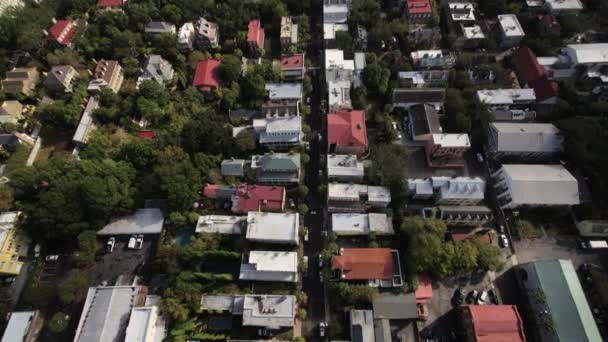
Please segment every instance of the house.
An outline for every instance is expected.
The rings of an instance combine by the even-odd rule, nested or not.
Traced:
[[[369,186],[361,184],[329,183],[327,192],[328,212],[363,213],[369,208],[385,208],[391,203],[391,197],[389,189],[381,186]]]
[[[356,155],[347,155],[327,154],[327,177],[330,181],[359,182],[363,180],[364,174],[364,167],[363,162],[358,161]]]
[[[144,31],[148,39],[154,39],[162,34],[169,34],[176,35],[176,26],[172,24],[166,22],[158,21],[151,21],[145,25]]]
[[[368,235],[371,233],[378,235],[393,235],[394,233],[392,219],[385,214],[375,213],[362,214],[360,213],[334,213],[331,218],[332,222],[332,231],[339,236],[346,235],[350,236],[363,235]]]
[[[295,183],[296,184],[300,182],[300,174],[301,170],[300,155],[299,153],[275,153],[271,152],[263,155],[256,155],[252,156],[250,167],[255,174],[256,181],[260,183],[285,184]]]
[[[325,24],[342,23],[346,23],[348,18],[349,10],[346,1],[328,1],[323,4],[323,23]]]
[[[196,31],[194,43],[197,48],[203,50],[215,49],[219,47],[219,29],[217,24],[208,20],[204,18],[200,18],[196,24]]]
[[[364,52],[354,52],[354,70],[353,85],[356,89],[362,85],[362,75],[363,71],[367,66],[366,56]]]
[[[426,103],[422,104],[415,104],[410,106],[408,112],[409,122],[411,126],[411,136],[414,141],[427,141],[431,140],[433,135],[442,132],[437,111],[435,106]]]
[[[466,25],[461,24],[460,29],[461,36],[462,42],[462,47],[469,49],[473,49],[477,48],[480,43],[484,40],[486,36],[485,36],[484,32],[480,26],[476,24],[472,24]]]
[[[561,25],[555,15],[545,14],[540,14],[536,16],[537,20],[537,28],[538,32],[541,37],[561,37]]]
[[[241,264],[239,275],[239,280],[258,281],[283,282],[288,282],[293,283],[297,282],[298,276],[298,259],[297,252],[271,251],[250,251],[248,258],[242,258],[247,261]]]
[[[348,110],[352,109],[352,104],[350,94],[352,83],[350,80],[335,80],[333,81],[328,81],[328,103],[330,111],[344,110]]]
[[[151,55],[146,62],[143,73],[137,80],[137,89],[143,81],[149,80],[153,80],[164,87],[164,86],[172,83],[174,79],[175,73],[173,68],[171,64],[166,60],[159,55]]]
[[[70,47],[73,39],[77,29],[77,22],[69,19],[65,20],[56,20],[54,17],[52,20],[53,25],[44,33],[47,35],[47,39],[52,43],[58,46],[65,46]]]
[[[437,168],[445,168],[464,167],[464,162],[463,155],[471,146],[468,134],[448,134],[443,133],[439,134],[432,134],[430,139],[425,141],[425,150],[427,159],[427,163],[430,167]]]
[[[344,58],[344,51],[337,49],[326,49],[324,54],[325,60],[325,68],[326,72],[331,71],[338,69],[354,71],[355,67],[354,64],[354,60],[349,60]]]
[[[15,124],[24,118],[23,113],[25,108],[19,101],[10,100],[4,101],[0,104],[0,124],[10,123]]]
[[[192,86],[196,87],[201,93],[206,93],[212,91],[214,91],[219,88],[219,80],[218,71],[221,64],[220,60],[211,58],[211,59],[200,60],[197,64],[193,80]]]
[[[253,212],[248,212],[247,219],[246,240],[268,243],[274,243],[298,245],[299,239],[299,213],[275,213]]]
[[[551,104],[555,103],[559,92],[559,85],[554,81],[550,80],[548,74],[545,70],[544,66],[541,65],[533,51],[527,47],[519,47],[513,50],[512,60],[519,78],[520,84],[533,88],[535,93],[536,99],[539,104]]]
[[[243,234],[247,226],[247,216],[217,215],[202,215],[198,217],[195,233],[228,234],[229,235],[239,235]]]
[[[398,251],[387,248],[341,248],[339,256],[333,256],[331,260],[331,269],[336,272],[339,272],[339,279],[346,281],[366,282],[369,286],[392,287],[401,287],[403,283]]]
[[[495,180],[495,185],[498,202],[501,208],[506,209],[511,209],[524,206],[534,207],[543,206],[568,206],[580,204],[578,181],[561,165],[542,165],[506,164],[492,175]]]
[[[150,140],[154,139],[155,135],[154,131],[150,130],[139,130],[137,133],[137,138],[139,139],[143,139]]]
[[[303,139],[302,126],[302,117],[298,116],[289,116],[287,117],[270,117],[253,120],[253,127],[259,142],[261,145],[269,149],[282,150],[301,144]]]
[[[374,317],[372,310],[358,310],[352,309],[349,311],[350,325],[350,337],[352,341],[365,342],[375,342]]]
[[[280,62],[281,68],[282,73],[285,80],[290,81],[292,80],[299,81],[303,80],[305,73],[305,56],[303,52],[298,54],[290,55],[291,56],[285,55],[281,56]]]
[[[412,60],[412,64],[414,68],[419,69],[447,69],[451,67],[455,62],[456,58],[448,52],[445,52],[441,50],[419,50],[413,51],[410,55]]]
[[[429,22],[432,16],[432,0],[407,0],[406,14],[409,22],[412,23],[418,23],[423,24]]]
[[[526,330],[532,340],[541,342],[558,341],[602,341],[597,325],[586,297],[578,278],[576,270],[571,260],[559,260],[555,259],[530,262],[516,266],[515,271],[517,282],[523,293],[521,300],[525,303],[522,307],[522,312],[533,328]],[[550,329],[546,328],[549,323]]]
[[[536,100],[534,89],[522,88],[524,89],[515,88],[507,89],[477,90],[477,98],[480,103],[484,103],[491,109],[509,109],[513,108],[518,109],[523,109],[534,104]]]
[[[221,172],[222,176],[229,177],[244,177],[246,173],[246,167],[249,166],[246,160],[242,159],[236,159],[232,158],[230,159],[226,159],[221,162]]]
[[[344,23],[324,23],[323,26],[323,31],[325,46],[327,48],[335,48],[335,42],[338,32],[344,32],[348,33],[349,27],[348,29],[348,24]]]
[[[247,43],[251,51],[256,55],[258,50],[264,48],[265,37],[265,33],[264,29],[261,25],[260,19],[256,19],[250,21],[248,25]]]
[[[412,106],[418,104],[429,104],[435,107],[436,110],[442,110],[445,99],[445,89],[441,88],[426,88],[422,89],[416,88],[397,88],[393,90],[392,99],[393,106],[401,108],[408,109]]]
[[[124,80],[124,75],[121,66],[118,61],[101,59],[96,65],[93,77],[88,86],[87,90],[94,93],[100,93],[104,89],[108,89],[115,93],[118,93]]]
[[[551,124],[533,123],[494,123],[489,124],[488,131],[487,153],[491,155],[493,159],[504,161],[507,160],[520,161],[539,161],[551,159],[556,156],[561,152],[563,139],[560,130]]]
[[[28,254],[30,239],[19,230],[17,226],[20,214],[19,212],[5,212],[0,215],[0,275],[7,276],[16,276],[20,274]]]
[[[268,101],[262,105],[262,110],[265,111],[267,116],[284,115],[299,115],[299,110],[303,97],[303,88],[302,83],[270,83],[265,85],[265,88],[268,93]]]
[[[125,6],[126,6],[128,1],[126,0],[97,0],[97,2],[96,6],[99,12],[100,11],[122,11]]]
[[[478,177],[432,177],[433,190],[434,188],[436,193],[435,197],[437,204],[444,205],[450,205],[471,206],[479,204],[484,199],[485,189],[485,181]]]
[[[327,114],[328,132],[328,154],[353,154],[360,158],[368,151],[368,143],[365,116],[365,112],[360,110],[348,111],[343,110]]]
[[[536,117],[536,111],[532,110],[519,110],[515,109],[511,110],[497,109],[492,110],[495,117],[495,122],[529,122],[533,121]]]
[[[104,341],[102,340],[114,341],[124,339],[128,341],[142,340],[147,341],[162,340],[167,333],[165,321],[160,316],[158,305],[160,298],[149,294],[146,286],[101,286],[89,288],[73,342]]]
[[[164,215],[160,208],[142,208],[136,210],[134,213],[115,220],[104,226],[101,230],[97,231],[97,236],[108,236],[142,234],[143,235],[159,235],[162,233],[164,221]]]
[[[449,70],[422,70],[420,71],[398,72],[398,76],[400,80],[407,80],[411,83],[411,87],[418,88],[437,88],[446,87],[448,84]]]
[[[593,44],[571,44],[562,50],[562,54],[560,57],[566,59],[571,68],[583,69],[582,72],[587,78],[600,78],[603,83],[608,82],[608,43],[597,43]]]
[[[445,11],[447,21],[446,21],[449,34],[449,39],[452,43],[452,49],[459,49],[464,47],[469,48],[475,48],[480,41],[485,37],[480,27],[476,24],[476,20],[474,12],[474,3],[463,1],[455,1],[453,2],[448,2]]]
[[[408,41],[414,44],[423,44],[428,48],[438,47],[442,39],[440,27],[428,27],[424,25],[418,25],[411,27],[408,33]]]
[[[43,85],[49,90],[53,92],[62,93],[67,93],[72,92],[72,87],[73,83],[79,74],[72,66],[68,65],[63,65],[61,66],[53,66],[50,71],[47,75],[46,79],[43,81]]]
[[[34,342],[38,340],[39,334],[43,325],[44,320],[41,315],[39,310],[34,311],[29,311],[11,312],[9,317],[8,322],[2,337],[1,342],[13,342],[17,341],[22,342]]]
[[[584,8],[581,0],[545,0],[544,5],[545,9],[548,9],[549,13],[558,15],[565,14],[575,14],[581,12]]]
[[[293,327],[295,321],[296,307],[296,297],[292,295],[203,295],[201,301],[201,311],[215,313],[220,312],[222,313],[227,312],[237,316],[242,316],[242,325],[247,326],[260,327],[274,330]]]
[[[99,106],[99,102],[95,97],[91,96],[88,100],[87,104],[83,112],[78,125],[75,133],[73,137],[72,141],[76,146],[83,147],[87,142],[91,134],[96,128],[93,117],[93,113]]]
[[[13,70],[6,72],[6,78],[2,82],[2,90],[7,94],[31,96],[39,79],[39,71],[34,67],[23,67],[19,68],[14,68]]]
[[[284,187],[276,186],[252,185],[242,184],[236,187],[207,184],[203,190],[204,197],[231,201],[231,212],[240,213],[246,213],[250,211],[265,211],[280,212],[284,210],[286,192]]]
[[[468,305],[460,307],[459,316],[465,331],[466,338],[465,341],[470,342],[499,341],[520,342],[526,342],[526,339],[523,326],[523,322],[515,305]]]
[[[193,23],[189,22],[183,24],[178,31],[177,36],[177,40],[178,48],[182,51],[189,51],[193,49],[194,41],[196,35],[196,31]]]
[[[525,36],[525,33],[515,14],[503,14],[497,16],[498,21],[498,25],[500,29],[501,35],[501,47],[504,49],[510,48],[518,45]]]
[[[286,50],[289,46],[294,45],[298,43],[298,25],[293,17],[286,16],[281,18],[280,39],[281,46],[283,50]]]
[[[447,226],[460,226],[479,227],[491,221],[493,218],[492,210],[485,206],[454,206],[451,205],[447,206],[440,206],[429,208],[423,208],[421,211],[423,218],[439,219],[445,222]]]

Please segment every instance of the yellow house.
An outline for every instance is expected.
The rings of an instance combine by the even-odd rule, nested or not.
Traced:
[[[5,212],[0,215],[0,275],[18,275],[21,271],[23,264],[23,260],[27,255],[30,241],[29,238],[17,231],[15,225],[20,214],[19,212]]]

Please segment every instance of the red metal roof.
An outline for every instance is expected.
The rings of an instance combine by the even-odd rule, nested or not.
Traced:
[[[214,198],[217,194],[218,185],[214,184],[206,184],[203,190],[203,194],[205,197]]]
[[[524,342],[526,341],[521,318],[515,305],[472,305],[465,308],[470,312],[476,342]]]
[[[332,269],[341,269],[344,280],[378,280],[391,279],[394,272],[393,257],[389,248],[345,248],[341,250],[341,255],[332,257]]]
[[[535,92],[536,100],[541,102],[550,98],[558,96],[560,88],[557,82],[549,80],[547,76],[543,74],[543,77],[531,82],[529,82],[529,86],[533,88]]]
[[[408,14],[409,14],[432,13],[432,9],[431,0],[408,0],[407,3],[408,10]]]
[[[285,188],[281,186],[244,185],[237,186],[236,196],[238,197],[236,210],[234,211],[244,213],[252,211],[282,211],[283,209],[285,196]]]
[[[97,2],[97,6],[98,8],[113,7],[122,7],[125,3],[126,5],[127,0],[98,0]]]
[[[304,68],[304,54],[294,54],[296,55],[288,56],[282,56],[280,62],[281,63],[281,67],[283,70],[288,69],[300,69]]]
[[[364,146],[367,150],[368,144],[365,117],[365,112],[358,110],[349,111],[342,110],[334,113],[328,113],[328,136],[329,144],[336,144],[336,146]]]
[[[153,131],[149,130],[142,130],[137,133],[138,138],[140,138],[153,139],[155,135]]]
[[[56,42],[63,45],[68,45],[73,38],[77,28],[75,24],[72,20],[58,20],[48,29],[48,39]]]
[[[254,42],[256,43],[258,48],[262,48],[264,47],[264,43],[265,35],[264,30],[261,25],[260,20],[256,19],[255,20],[251,20],[248,25],[248,29],[247,40],[249,42]]]
[[[532,50],[527,47],[520,47],[514,50],[512,59],[516,69],[517,69],[519,76],[523,78],[523,83],[529,83],[534,81],[542,77],[545,73],[544,68],[538,61],[536,56]]]
[[[416,303],[425,303],[432,298],[433,291],[432,288],[432,284],[429,278],[423,275],[418,275],[418,287],[415,292],[416,299]]]
[[[221,61],[217,59],[208,59],[204,60],[200,60],[197,64],[194,76],[192,85],[197,88],[201,91],[206,91],[219,87],[218,74],[218,69],[221,64]]]

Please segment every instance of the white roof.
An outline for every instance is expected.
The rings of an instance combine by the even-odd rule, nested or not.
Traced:
[[[287,282],[297,282],[297,267],[298,261],[297,256],[297,252],[271,251],[250,251],[249,256],[248,263],[241,264],[239,279],[244,280],[274,281]]]
[[[193,23],[189,22],[188,22],[183,25],[182,25],[178,31],[178,37],[177,39],[179,44],[186,44],[190,43],[190,42],[193,37],[193,36],[195,29]]]
[[[129,323],[126,330],[125,342],[148,342],[161,341],[165,337],[166,329],[164,320],[158,316],[158,306],[146,306],[144,307],[134,307],[131,312]]]
[[[381,186],[368,186],[368,201],[371,202],[382,202],[389,203],[391,200],[390,190],[388,188]]]
[[[367,193],[368,189],[367,185],[358,184],[336,183],[328,183],[328,198],[333,199],[337,199],[355,201],[359,201],[361,195]]]
[[[138,209],[135,213],[112,222],[107,225],[97,232],[97,235],[119,235],[142,234],[160,234],[162,231],[164,220],[163,214],[161,210],[157,208],[144,208],[142,209]]]
[[[516,152],[546,152],[551,153],[560,151],[563,138],[560,134],[560,130],[552,124],[532,123],[491,123],[491,127],[497,131],[497,151]]]
[[[327,69],[336,68],[340,68],[348,70],[354,70],[354,60],[344,60],[344,51],[337,49],[325,49],[325,68]]]
[[[89,134],[91,130],[95,128],[95,125],[93,119],[93,112],[99,107],[99,103],[94,97],[90,97],[86,106],[84,110],[76,131],[73,137],[73,141],[79,143],[86,143]]]
[[[561,10],[581,10],[583,9],[583,5],[581,1],[579,0],[545,0],[545,4],[552,10],[560,11]]]
[[[327,168],[329,177],[364,177],[364,167],[363,163],[358,161],[356,155],[337,155],[329,154],[327,157]]]
[[[509,186],[511,198],[515,205],[576,205],[580,203],[579,197],[578,184],[577,180],[561,165],[535,165],[510,164],[502,166],[502,171]]]
[[[483,200],[485,192],[485,181],[478,177],[473,178],[465,177],[454,177],[456,178],[451,178],[445,182],[444,181],[440,187],[440,197],[443,199],[476,199]],[[433,178],[433,185],[435,188],[435,178]]]
[[[511,37],[515,37],[524,36],[525,33],[518,20],[516,14],[505,14],[501,15],[498,15],[497,18],[499,22],[499,25],[504,36]]]
[[[509,105],[513,104],[520,103],[532,102],[536,100],[535,94],[533,89],[529,88],[515,89],[503,89],[481,90],[477,90],[477,96],[480,101],[490,105]]]
[[[301,116],[289,116],[287,117],[273,117],[257,119],[253,119],[253,125],[255,129],[258,129],[264,127],[267,134],[279,133],[288,132],[301,132]]]
[[[296,304],[296,298],[292,295],[246,295],[243,302],[242,321],[243,326],[255,326],[266,327],[276,329],[283,327],[292,327],[294,324],[294,320]]]
[[[208,233],[231,234],[242,234],[242,229],[247,225],[247,216],[217,215],[203,215],[198,218],[196,229],[195,228],[196,233]]]
[[[598,43],[594,44],[570,44],[565,48],[565,52],[570,58],[574,64],[583,64],[604,63],[608,63],[608,43]]]
[[[3,335],[1,342],[7,342],[24,341],[30,327],[30,322],[36,313],[36,311],[24,311],[22,312],[12,312],[9,320]]]
[[[364,52],[355,52],[354,55],[354,60],[355,70],[363,70],[366,66],[366,56]]]
[[[328,81],[328,98],[329,106],[331,107],[338,106],[336,107],[350,108],[351,106],[350,90],[352,82],[349,80],[339,80],[335,81]]]
[[[14,228],[16,223],[18,219],[19,213],[17,212],[5,212],[0,214],[0,247],[3,246],[8,236],[8,232]]]
[[[302,83],[271,83],[265,85],[265,90],[269,92],[269,96],[270,100],[294,99],[297,100],[302,98],[303,90]]]
[[[379,235],[392,235],[394,232],[391,218],[385,214],[375,213],[366,214],[352,213],[334,213],[332,216],[332,230],[338,235],[364,235],[373,232]]]
[[[485,38],[485,35],[479,25],[473,25],[471,26],[461,26],[463,33],[464,37],[467,39],[481,39]]]
[[[443,57],[443,51],[441,50],[419,50],[411,52],[411,59],[416,60],[424,58],[436,58]]]
[[[371,342],[375,341],[374,328],[374,318],[372,310],[357,310],[351,309],[349,313],[350,317],[350,323],[351,337],[354,341],[365,342]],[[354,336],[358,336],[355,339]]]
[[[298,231],[299,231],[299,213],[278,213],[256,212],[248,212],[247,219],[247,228],[246,237],[248,240],[272,242],[297,244],[299,239]]]
[[[431,196],[433,193],[433,184],[431,180],[429,179],[408,179],[408,189],[413,192],[417,195],[427,195]]]
[[[444,133],[446,134],[432,134],[432,138],[434,143],[442,146],[443,147],[470,147],[471,145],[468,134],[450,134]]]
[[[454,21],[475,21],[474,8],[474,4],[467,2],[452,2],[448,4],[451,16]]]
[[[334,23],[325,23],[324,25],[323,23],[324,39],[327,40],[334,40],[336,37],[336,32],[341,32],[339,31],[347,32],[348,30],[348,24]]]

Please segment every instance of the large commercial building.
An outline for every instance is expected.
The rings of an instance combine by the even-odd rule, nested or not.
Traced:
[[[563,141],[563,137],[558,129],[553,124],[531,123],[491,123],[489,126],[487,152],[495,159],[503,161],[537,161],[546,160],[556,156],[561,150],[561,145]]]
[[[500,341],[511,342],[526,342],[526,337],[524,332],[523,323],[516,306],[512,305],[468,305],[460,308],[459,312],[465,331],[466,342],[496,342]]]

